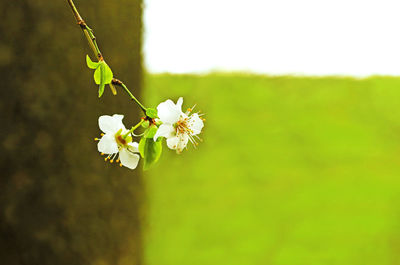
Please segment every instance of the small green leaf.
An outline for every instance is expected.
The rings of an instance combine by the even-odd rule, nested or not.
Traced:
[[[142,137],[139,143],[139,151],[142,157],[144,162],[144,167],[143,165],[144,171],[148,169],[159,160],[160,157],[162,152],[162,138],[160,138],[155,142],[152,138],[148,138]]]
[[[98,96],[99,98],[103,95],[105,86],[105,84],[103,83],[99,85]]]
[[[87,54],[86,56],[86,60],[87,66],[91,69],[96,69],[98,67],[99,63],[100,62],[93,62]]]
[[[158,129],[158,127],[154,125],[153,125],[149,127],[145,132],[143,137],[148,138],[153,138],[156,133]]]
[[[148,128],[149,126],[149,121],[147,120],[143,122],[141,126],[144,128]]]
[[[106,84],[110,84],[112,82],[113,76],[112,70],[110,68],[104,61],[100,61],[99,64],[98,68],[95,70],[94,77],[95,82],[99,85],[99,97],[101,97],[104,91],[104,88]]]
[[[157,117],[157,110],[153,108],[147,108],[146,111],[146,116],[148,116],[149,118],[153,118],[152,119]]]
[[[143,136],[139,142],[139,147],[138,147],[141,157],[144,158],[145,156],[145,151],[144,153],[146,142],[147,144],[147,138],[144,137]]]
[[[96,84],[99,85],[101,82],[101,65],[95,70],[94,75],[94,79]]]
[[[105,67],[104,71],[105,71],[104,75],[105,83],[108,84],[112,82],[113,77],[113,73],[110,67],[104,62]]]
[[[99,61],[99,66],[96,70],[94,74],[94,79],[96,84],[100,85],[102,81],[105,84],[110,84],[113,78],[113,74],[112,71],[108,65],[103,61],[101,61],[100,63]]]

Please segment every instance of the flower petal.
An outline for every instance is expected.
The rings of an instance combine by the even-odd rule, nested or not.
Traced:
[[[174,129],[174,127],[170,124],[161,124],[153,138],[155,142],[160,136],[168,138],[173,137]]]
[[[174,102],[168,99],[164,102],[160,103],[157,107],[158,115],[160,119],[163,123],[166,123],[173,124],[177,122],[182,112],[178,107],[178,106],[173,103]]]
[[[129,149],[128,147],[129,151],[134,152],[139,152],[139,144],[136,142],[130,142],[132,143],[128,143]]]
[[[127,149],[123,147],[119,153],[119,158],[123,166],[127,167],[131,169],[135,169],[137,166],[140,158],[138,154],[135,154],[131,152]]]
[[[179,135],[167,139],[167,145],[170,149],[177,150],[178,153],[182,152],[183,150],[186,146],[188,142],[189,138],[190,137],[186,134],[179,134]]]
[[[116,127],[120,128],[117,130],[121,129],[126,132],[127,131],[128,131],[124,125],[122,121],[124,117],[124,115],[116,114],[115,114],[111,117],[113,117]]]
[[[98,151],[102,153],[109,154],[113,154],[118,152],[118,146],[114,135],[106,133],[100,140],[98,143]]]
[[[203,120],[201,120],[201,119],[197,113],[194,113],[194,114],[190,116],[189,123],[189,128],[193,131],[192,135],[196,135],[200,133],[201,133],[201,131],[204,126]]]
[[[124,116],[116,114],[112,116],[106,115],[100,116],[98,120],[99,127],[104,133],[108,133],[115,134],[117,131],[121,129],[126,130],[124,124],[123,126],[122,120]]]
[[[177,101],[177,104],[176,105],[177,107],[181,112],[183,103],[183,99],[181,96]]]

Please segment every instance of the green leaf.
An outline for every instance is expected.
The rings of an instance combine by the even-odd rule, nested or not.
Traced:
[[[143,137],[148,138],[153,138],[156,133],[158,129],[158,127],[154,125],[153,125],[149,127],[145,132]]]
[[[153,108],[147,108],[146,111],[146,116],[148,116],[150,118],[156,118],[157,116],[157,110]]]
[[[87,54],[86,56],[86,60],[87,66],[91,69],[96,69],[98,67],[99,63],[100,62],[93,62]]]
[[[144,137],[143,136],[139,142],[139,147],[138,147],[141,157],[144,158],[145,156],[145,151],[144,153],[146,142],[147,144],[147,138]]]
[[[112,70],[110,68],[104,61],[100,61],[99,64],[98,68],[95,70],[94,77],[95,82],[99,85],[99,97],[101,97],[104,91],[104,88],[106,84],[110,84],[112,82],[113,76]]]
[[[144,128],[148,128],[149,126],[149,121],[147,120],[143,122],[141,126]]]
[[[96,84],[99,85],[101,82],[101,65],[95,70],[94,75],[94,79]]]
[[[99,85],[98,96],[100,98],[104,92],[105,84],[103,83]]]
[[[100,63],[99,61],[99,66],[96,70],[94,74],[94,79],[96,83],[96,84],[100,85],[102,82],[103,80],[104,84],[110,84],[113,78],[113,74],[112,71],[108,65],[103,61],[101,61]]]
[[[110,67],[104,62],[105,67],[104,72],[105,70],[104,75],[105,83],[108,84],[112,82],[113,77],[113,73]]]
[[[139,143],[139,151],[143,159],[144,163],[143,169],[146,170],[148,169],[159,160],[160,157],[162,152],[162,140],[161,136],[156,142],[151,138],[148,138],[142,137]]]

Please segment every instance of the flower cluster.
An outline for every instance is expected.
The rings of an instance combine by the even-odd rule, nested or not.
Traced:
[[[137,167],[140,157],[144,159],[144,168],[146,169],[157,161],[161,154],[162,150],[162,140],[166,139],[167,147],[174,150],[180,154],[187,146],[189,141],[196,147],[199,136],[204,126],[204,120],[199,113],[192,113],[193,110],[189,108],[186,112],[182,111],[183,98],[179,98],[176,104],[171,100],[167,100],[158,105],[157,110],[149,108],[146,112],[146,117],[142,118],[140,122],[129,130],[127,130],[122,121],[124,115],[115,114],[112,116],[104,115],[99,117],[99,126],[102,132],[100,139],[95,138],[98,142],[98,150],[102,155],[106,155],[105,161],[116,162],[123,166],[133,169]],[[138,136],[133,132],[140,127],[144,127],[145,131],[140,136],[141,138],[139,142],[134,142],[133,138]]]
[[[187,145],[188,141],[195,145],[197,145],[196,139],[201,139],[197,136],[199,135],[204,125],[203,120],[200,118],[198,113],[190,114],[193,109],[188,109],[186,113],[183,113],[182,110],[183,99],[182,97],[178,99],[177,104],[174,104],[173,101],[169,100],[159,104],[157,108],[159,119],[162,122],[154,136],[154,142],[160,137],[165,137],[168,147],[177,151],[177,153],[181,153]]]
[[[176,104],[170,100],[160,103],[156,109],[151,108],[147,108],[137,99],[122,81],[114,77],[114,73],[110,67],[106,62],[100,50],[95,36],[93,31],[85,22],[82,18],[72,0],[68,0],[69,4],[80,27],[83,31],[87,38],[89,45],[92,49],[97,60],[94,61],[86,54],[86,63],[88,67],[93,70],[93,78],[96,85],[98,85],[98,97],[101,98],[104,93],[106,85],[112,90],[113,96],[117,94],[117,87],[123,89],[134,103],[142,110],[145,115],[140,122],[128,130],[124,125],[122,121],[124,116],[119,114],[100,116],[98,121],[101,132],[101,138],[95,138],[98,143],[98,151],[105,156],[105,161],[115,162],[122,166],[132,169],[136,168],[141,157],[143,161],[143,167],[145,170],[158,161],[162,152],[162,147],[163,139],[166,139],[167,146],[180,154],[186,146],[189,141],[196,146],[198,140],[202,140],[198,137],[204,125],[204,119],[200,117],[199,113],[192,113],[192,109],[188,109],[185,113],[182,110],[183,99],[179,98]],[[138,136],[134,131],[141,127],[145,130]],[[140,138],[139,142],[134,141],[134,137]]]

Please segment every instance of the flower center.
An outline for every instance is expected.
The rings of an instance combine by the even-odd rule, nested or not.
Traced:
[[[185,133],[187,129],[187,126],[186,119],[182,119],[184,120],[179,120],[176,124],[176,129],[178,133]]]
[[[132,137],[131,136],[122,134],[122,129],[120,129],[115,135],[115,140],[119,147],[125,147],[132,141]]]
[[[115,134],[115,139],[118,145],[122,145],[123,146],[127,145],[127,143],[128,143],[126,139],[125,140],[121,134],[117,134],[116,136]]]
[[[188,120],[189,122],[189,118],[181,118],[175,125],[175,127],[177,131],[178,134],[184,134],[184,133],[188,134],[192,134],[193,132],[189,127]]]

